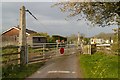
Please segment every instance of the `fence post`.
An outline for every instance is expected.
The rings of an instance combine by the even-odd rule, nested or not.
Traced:
[[[96,44],[91,44],[91,54],[94,54],[96,51]]]
[[[92,55],[91,54],[91,44],[88,44],[88,54]]]
[[[20,52],[20,48],[18,48],[18,52]],[[20,54],[18,54],[18,58],[20,58]],[[18,60],[18,64],[20,64],[20,60]]]
[[[43,58],[45,58],[45,53],[44,55],[45,50],[44,52],[45,46],[45,44],[43,44]]]
[[[56,47],[58,50],[58,44],[57,42],[57,47]]]
[[[91,51],[91,45],[89,45],[90,47],[89,51],[90,49],[90,56],[92,54]]]
[[[28,51],[29,53],[28,48],[28,43],[26,46],[26,61],[27,65],[29,61],[28,58]]]

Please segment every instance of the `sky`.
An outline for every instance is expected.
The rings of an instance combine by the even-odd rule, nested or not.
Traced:
[[[19,10],[22,5],[23,5],[29,10],[33,13],[33,15],[37,17],[38,20],[35,20],[27,11],[26,14],[26,27],[29,29],[39,32],[46,32],[51,35],[55,34],[64,36],[68,36],[72,34],[82,33],[89,37],[96,35],[102,32],[109,33],[113,33],[113,28],[117,28],[117,26],[111,26],[102,28],[97,26],[93,27],[94,26],[87,25],[87,20],[86,22],[83,18],[81,21],[77,21],[78,16],[76,17],[68,18],[67,20],[65,19],[68,15],[68,13],[64,13],[59,10],[59,7],[50,7],[56,2],[23,2],[2,2],[2,6],[1,6],[0,7],[0,11],[1,11],[2,8],[2,13],[0,12],[0,17],[0,21],[2,21],[2,31],[0,33],[1,33],[14,26],[17,26],[19,23],[19,14],[20,10]],[[1,4],[0,2],[0,6]]]

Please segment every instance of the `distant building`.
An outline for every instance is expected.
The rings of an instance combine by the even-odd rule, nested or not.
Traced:
[[[104,44],[104,43],[108,44],[112,44],[113,42],[113,40],[109,39],[111,40],[106,40],[98,38],[91,38],[90,41],[91,44]]]
[[[52,39],[53,38],[55,42],[62,43],[66,43],[67,42],[67,38],[59,35],[52,35]]]
[[[100,44],[104,43],[104,40],[103,39],[91,38],[90,41],[91,44]]]

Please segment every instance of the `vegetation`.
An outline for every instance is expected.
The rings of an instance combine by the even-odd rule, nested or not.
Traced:
[[[75,41],[77,41],[77,35],[73,34],[71,34],[71,35],[67,37],[67,40],[70,44],[70,42],[73,43]]]
[[[118,58],[119,56],[114,55],[110,55],[99,52],[94,53],[96,54],[90,55],[86,55],[88,54],[83,55],[80,55],[80,61],[81,67],[83,71],[84,74],[83,74],[85,78],[118,78],[118,68],[119,70],[118,65]]]
[[[113,29],[114,31],[114,42],[112,46],[112,50],[118,53],[120,53],[120,47],[119,47],[120,44],[118,42],[120,38],[120,36],[118,36],[118,29]],[[119,44],[119,45],[118,45],[118,44]]]
[[[119,53],[118,50],[120,50],[118,47],[118,37],[115,33],[113,40],[114,40],[114,43],[112,45],[112,50],[115,52]]]
[[[78,36],[74,34],[71,34],[71,35],[67,37],[67,39],[68,43],[72,42],[71,43],[77,42],[78,38]],[[89,39],[85,37],[85,34],[81,33],[80,36],[80,40],[84,40],[85,42],[83,43],[87,44],[89,41]]]
[[[109,40],[111,39],[109,38],[114,39],[114,33],[106,33],[103,32],[99,33],[99,34],[94,36],[94,37],[99,38],[106,39],[104,40]]]
[[[77,21],[82,20],[83,17],[86,21],[87,20],[91,22],[89,23],[94,25],[92,26],[96,25],[102,27],[103,27],[115,24],[116,25],[120,26],[120,0],[119,2],[115,1],[117,2],[105,2],[107,0],[102,0],[103,2],[100,1],[100,0],[96,0],[96,2],[90,2],[92,1],[84,2],[79,2],[71,0],[67,1],[69,2],[63,2],[54,4],[53,7],[55,6],[59,6],[60,10],[63,12],[67,12],[69,14],[68,17],[72,17],[76,16],[78,17]],[[118,49],[120,53],[120,28],[118,28]]]
[[[23,67],[21,67],[18,65],[13,65],[7,66],[2,68],[2,74],[3,80],[5,79],[8,80],[8,78],[12,80],[15,78],[22,80],[23,80],[27,77],[34,73],[36,71],[42,66],[44,65],[44,62],[38,62],[40,63],[29,64]]]
[[[85,43],[84,41],[84,43],[85,45],[89,44],[90,40],[90,38],[84,38]]]
[[[32,36],[42,36],[49,37],[48,33],[44,33],[43,32],[39,33],[34,33],[30,35]]]
[[[2,53],[0,54],[9,54],[16,53],[18,52],[18,48],[15,46],[9,45],[11,46],[3,47],[2,49]],[[6,55],[1,57],[2,59],[0,60],[4,62],[2,63],[5,64],[9,61],[15,59],[19,58],[18,57],[18,55],[17,54],[15,55]],[[17,60],[13,62],[13,64],[17,64]]]
[[[53,6],[59,6],[61,11],[63,12],[67,12],[69,13],[68,17],[73,17],[79,15],[81,16],[77,18],[79,19],[77,20],[81,20],[81,18],[84,18],[88,20],[93,24],[95,24],[99,26],[103,26],[102,27],[110,25],[114,23],[117,24],[115,23],[119,24],[120,22],[120,2],[104,2],[106,0],[103,0],[103,2],[89,2],[90,1],[86,2],[75,2],[72,0],[67,1],[69,2],[63,2],[54,4]]]
[[[3,47],[2,50],[2,54],[7,54],[14,53],[18,52],[18,48],[19,47],[15,46],[10,45],[10,46]]]
[[[18,58],[18,55],[11,55],[13,56],[9,55],[11,56],[4,56],[2,57],[2,61],[7,61],[10,63],[4,64],[2,66],[2,75],[3,79],[12,78],[18,78],[19,79],[20,77],[20,80],[25,78],[26,77],[30,76],[32,74],[44,64],[44,62],[37,63],[33,64],[29,64],[23,67],[20,67],[20,65],[18,65],[18,61],[17,60],[13,62],[9,62],[9,60],[15,59]],[[18,48],[14,46],[6,46],[8,47],[3,47],[2,52],[2,54],[9,54],[18,52]],[[34,48],[36,49],[30,48],[28,49],[30,54],[28,55],[30,59],[31,55],[33,57],[37,55],[41,55],[40,54],[38,54],[43,52],[43,49],[41,48],[36,48],[38,49]],[[47,50],[49,49],[45,49],[45,52],[49,51]]]

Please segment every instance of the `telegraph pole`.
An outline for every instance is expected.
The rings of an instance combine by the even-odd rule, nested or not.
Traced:
[[[80,33],[78,31],[78,35],[77,46],[81,45],[80,44]]]
[[[20,64],[23,65],[27,64],[27,46],[26,33],[26,17],[25,6],[22,6],[20,9],[20,18],[19,29],[20,27],[19,35],[19,39],[20,53]]]

